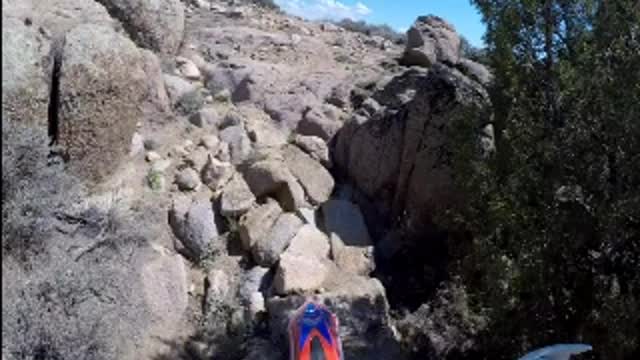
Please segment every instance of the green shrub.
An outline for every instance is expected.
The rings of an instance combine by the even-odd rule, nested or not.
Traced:
[[[405,43],[405,35],[396,31],[388,25],[384,24],[380,25],[370,24],[362,20],[356,21],[346,18],[336,22],[337,25],[342,27],[349,31],[361,33],[371,36],[380,36],[395,43]]]
[[[187,116],[192,114],[200,110],[204,106],[205,102],[204,97],[199,89],[197,89],[186,93],[179,98],[175,106],[176,110],[180,115]]]
[[[252,3],[260,7],[273,10],[280,10],[280,7],[273,1],[275,0],[248,0]]]
[[[63,165],[50,159],[49,137],[45,129],[33,127],[3,118],[2,125],[2,240],[3,256],[14,256],[26,261],[31,254],[41,252],[45,235],[53,226],[53,218],[61,208],[73,201],[75,193],[77,196],[79,183],[71,176],[64,172]]]
[[[161,172],[150,170],[148,174],[147,175],[147,181],[150,188],[155,191],[159,191],[163,189],[164,185],[164,180],[163,175]]]

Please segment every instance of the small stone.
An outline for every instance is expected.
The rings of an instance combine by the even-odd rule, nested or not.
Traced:
[[[252,294],[256,292],[261,293],[267,291],[270,286],[271,286],[272,276],[269,268],[255,266],[246,272],[243,276],[242,282],[238,293],[243,304],[246,305],[250,303]]]
[[[177,173],[175,181],[178,186],[179,190],[183,191],[187,191],[196,190],[200,184],[199,174],[192,168],[186,168]]]
[[[217,158],[224,162],[230,162],[231,158],[229,144],[225,142],[221,142],[218,151],[216,155]]]
[[[219,117],[217,112],[214,108],[210,107],[206,107],[193,114],[189,117],[189,121],[195,126],[202,128],[208,126],[215,126],[219,120]]]
[[[179,157],[184,157],[188,156],[190,152],[182,145],[175,145],[172,149],[170,153],[170,156]]]
[[[233,174],[233,166],[227,162],[222,162],[210,155],[208,155],[207,161],[203,167],[201,173],[202,182],[210,189],[215,192],[227,183]]]
[[[316,217],[316,213],[314,209],[306,208],[308,207],[305,207],[297,209],[297,212],[300,217],[304,219],[305,223],[311,225],[315,227],[317,227]]]
[[[190,60],[179,56],[176,60],[178,67],[179,72],[180,71],[181,75],[190,80],[198,80],[201,78],[201,74],[197,66]]]
[[[151,171],[159,173],[163,173],[171,166],[172,162],[170,159],[160,159],[155,161],[154,161],[151,166]]]
[[[207,295],[207,304],[213,304],[222,302],[225,299],[229,292],[229,277],[224,271],[216,269],[212,269],[207,275],[207,281],[208,287],[206,297]]]
[[[204,135],[201,140],[200,144],[213,153],[217,153],[220,143],[220,141],[217,135]]]
[[[362,104],[362,107],[370,117],[377,113],[381,111],[382,107],[375,99],[371,98],[367,98]]]
[[[244,120],[242,115],[235,111],[228,111],[223,118],[219,126],[220,130],[231,126],[240,125],[242,124]]]
[[[209,151],[203,147],[198,146],[193,152],[191,152],[186,162],[189,166],[193,168],[199,172],[203,169],[207,162],[210,155]]]
[[[162,159],[161,155],[154,151],[148,151],[145,157],[148,162],[154,162]]]
[[[266,312],[265,300],[264,295],[260,292],[254,292],[250,294],[249,301],[249,312],[252,318],[256,318],[258,314]]]
[[[135,132],[132,137],[131,143],[130,154],[132,156],[134,156],[140,153],[144,150],[144,140],[142,136],[137,132]]]
[[[157,150],[160,146],[159,142],[156,140],[152,138],[149,138],[144,140],[144,146],[145,150],[151,151],[152,150]]]

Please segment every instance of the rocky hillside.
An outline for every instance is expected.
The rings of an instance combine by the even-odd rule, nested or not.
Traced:
[[[405,46],[380,37],[351,32],[330,23],[313,23],[253,4],[216,1],[140,0],[3,0],[2,54],[3,189],[3,222],[12,226],[2,237],[3,359],[284,359],[287,355],[285,332],[288,315],[310,295],[322,300],[338,313],[347,359],[401,359],[428,354],[440,358],[459,356],[473,347],[473,336],[483,322],[466,314],[464,292],[452,286],[440,291],[439,302],[426,306],[446,277],[446,265],[432,218],[464,201],[454,185],[451,159],[455,152],[450,134],[455,119],[488,103],[485,86],[492,78],[486,67],[460,56],[460,39],[451,25],[436,16],[421,16],[408,32]],[[491,118],[477,112],[471,144],[479,162],[494,150]],[[428,325],[410,320],[411,316],[429,320]]]

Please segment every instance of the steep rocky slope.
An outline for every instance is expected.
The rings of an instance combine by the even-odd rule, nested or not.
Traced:
[[[37,3],[3,0],[3,82],[3,121],[30,123],[48,133],[71,172],[82,178],[88,188],[85,199],[56,213],[58,224],[50,229],[46,245],[26,269],[13,257],[3,255],[3,319],[3,358],[150,358],[283,359],[287,352],[285,333],[287,318],[309,295],[324,301],[338,314],[347,358],[400,359],[412,355],[406,340],[415,334],[394,316],[399,309],[415,310],[438,287],[442,266],[406,252],[416,241],[431,242],[431,217],[462,200],[456,194],[450,160],[453,149],[447,131],[456,116],[488,101],[482,84],[490,78],[483,66],[459,57],[459,39],[450,25],[437,17],[420,17],[410,31],[407,47],[380,38],[349,32],[332,24],[309,22],[258,6],[212,1],[157,1],[154,6],[135,0],[108,1],[55,0],[45,10]],[[469,320],[447,324],[455,315],[440,314],[434,327],[449,326],[448,331],[419,338],[434,356],[445,357],[469,347]],[[478,113],[476,145],[479,160],[494,148],[490,120]],[[128,221],[113,220],[123,212]],[[416,281],[422,291],[411,292]],[[430,283],[423,278],[435,272]]]

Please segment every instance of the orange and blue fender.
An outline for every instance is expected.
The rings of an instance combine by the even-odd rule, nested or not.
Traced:
[[[289,324],[290,360],[344,360],[338,330],[338,322],[337,317],[328,310],[324,305],[309,301],[304,304],[292,317]]]

